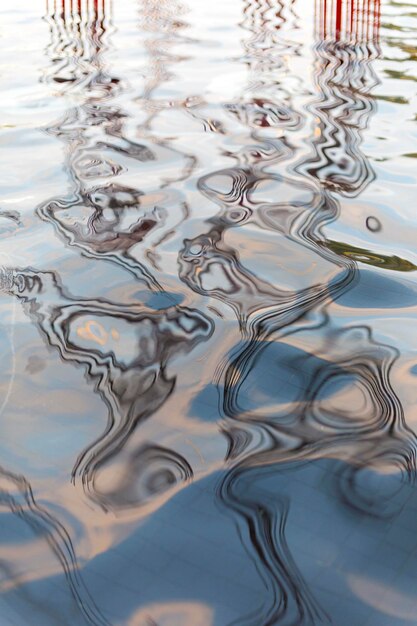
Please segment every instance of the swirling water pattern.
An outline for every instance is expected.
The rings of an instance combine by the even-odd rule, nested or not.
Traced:
[[[183,0],[20,0],[1,8],[3,177],[0,201],[2,344],[0,502],[0,624],[15,626],[97,625],[104,626],[261,626],[283,625],[390,626],[417,624],[416,491],[417,459],[415,314],[417,305],[415,230],[416,47],[417,15],[413,4],[382,0],[235,0],[211,3]]]

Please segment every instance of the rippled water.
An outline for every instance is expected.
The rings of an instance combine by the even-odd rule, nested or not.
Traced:
[[[393,626],[417,623],[417,340],[416,217],[417,177],[417,6],[414,0],[225,0],[116,0],[16,0],[1,6],[0,35],[1,132],[0,261],[1,312],[0,441],[0,624],[15,626],[265,626],[280,625]]]

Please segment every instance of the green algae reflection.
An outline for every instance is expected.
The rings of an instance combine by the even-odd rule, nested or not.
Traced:
[[[407,260],[399,257],[395,255],[391,256],[376,253],[364,248],[357,247],[341,242],[326,240],[326,247],[336,253],[366,264],[396,271],[406,272],[415,271],[417,268],[414,264]]]

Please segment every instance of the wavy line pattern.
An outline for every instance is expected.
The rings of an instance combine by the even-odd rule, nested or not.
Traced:
[[[109,421],[105,432],[79,456],[73,470],[73,479],[80,476],[84,487],[93,499],[106,506],[94,490],[95,475],[99,467],[111,459],[124,444],[138,424],[154,413],[167,399],[175,387],[175,377],[168,377],[167,370],[169,360],[180,352],[191,351],[197,343],[208,339],[213,330],[212,323],[201,313],[182,307],[174,307],[161,311],[156,311],[139,304],[127,306],[123,309],[120,305],[102,300],[82,301],[67,294],[53,273],[8,271],[3,278],[3,285],[27,305],[27,309],[44,335],[49,346],[58,349],[63,360],[73,362],[86,368],[87,376],[94,384],[96,391],[101,395],[109,410]],[[120,337],[126,337],[126,343],[120,343]]]
[[[412,281],[416,263],[393,252],[391,243],[374,250],[384,233],[384,211],[365,216],[362,231],[343,243],[336,239],[350,210],[356,219],[362,201],[372,194],[380,171],[364,146],[376,108],[376,91],[384,80],[374,67],[380,56],[381,7],[379,0],[315,1],[314,44],[307,56],[303,30],[307,26],[295,0],[241,0],[237,43],[230,43],[206,6],[172,0],[138,0],[133,19],[130,3],[107,0],[48,1],[45,19],[50,38],[40,81],[60,110],[59,118],[42,124],[48,141],[61,147],[66,188],[55,186],[36,203],[33,250],[43,238],[47,255],[25,253],[22,263],[7,262],[0,272],[0,292],[18,301],[48,349],[59,356],[64,367],[81,367],[91,391],[98,396],[108,413],[106,429],[76,453],[68,480],[75,504],[45,505],[25,477],[0,467],[0,505],[5,512],[19,517],[48,547],[78,608],[75,619],[97,625],[176,626],[180,615],[190,615],[194,626],[295,626],[317,624],[365,624],[384,615],[384,608],[357,617],[364,607],[348,586],[358,566],[336,530],[352,526],[363,548],[362,526],[378,530],[380,554],[399,537],[384,538],[413,508],[412,492],[416,476],[417,439],[404,404],[398,373],[404,370],[400,333],[393,339],[375,312],[387,308],[385,291],[410,310],[417,301]],[[0,214],[6,224],[0,236],[22,236],[28,226],[24,212],[6,208]],[[61,519],[66,513],[82,527],[80,547]],[[12,562],[0,557],[0,570],[19,587]],[[380,558],[373,554],[361,568],[374,576]],[[319,530],[307,523],[323,508]],[[324,542],[314,541],[336,519]],[[304,67],[307,57],[312,69],[311,85]],[[410,43],[400,48],[411,63]]]
[[[101,613],[88,591],[80,574],[76,556],[71,539],[65,527],[46,510],[35,501],[31,487],[25,478],[14,474],[0,467],[0,505],[9,509],[15,515],[20,517],[32,528],[36,535],[45,539],[54,555],[58,559],[63,570],[72,594],[77,603],[81,614],[87,622],[97,626],[108,626],[109,622]]]

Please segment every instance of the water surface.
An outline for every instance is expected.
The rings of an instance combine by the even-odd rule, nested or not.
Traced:
[[[299,626],[303,625],[390,626],[417,624],[417,419],[416,274],[417,4],[390,0],[229,0],[222,2],[163,0],[17,0],[1,7],[0,36],[1,56],[0,337],[2,364],[0,379],[0,518],[1,624],[16,626]]]

